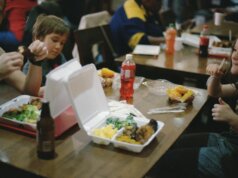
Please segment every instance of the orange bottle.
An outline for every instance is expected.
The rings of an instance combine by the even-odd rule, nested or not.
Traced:
[[[175,53],[174,52],[174,47],[176,36],[177,33],[175,28],[173,24],[170,24],[168,30],[167,28],[165,36],[166,46],[166,53],[171,54]]]

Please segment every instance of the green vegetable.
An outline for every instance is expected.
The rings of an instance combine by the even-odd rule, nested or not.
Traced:
[[[40,112],[36,106],[28,104],[25,104],[22,106],[18,108],[20,109],[16,109],[5,112],[2,116],[9,119],[16,120],[21,122],[32,123],[36,123],[37,120],[40,114]]]
[[[122,128],[122,127],[131,126],[136,127],[137,125],[137,124],[134,119],[132,115],[130,114],[131,115],[127,116],[125,120],[121,120],[117,117],[110,117],[106,119],[106,123],[107,125],[112,124],[114,128],[117,128],[118,130]]]

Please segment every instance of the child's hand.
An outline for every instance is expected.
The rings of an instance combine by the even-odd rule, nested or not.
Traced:
[[[215,104],[212,110],[212,112],[213,120],[218,121],[222,121],[226,122],[231,123],[234,118],[237,118],[237,116],[227,103],[220,98],[219,99],[219,104]]]
[[[209,64],[206,69],[207,73],[211,75],[212,76],[219,78],[223,76],[227,71],[228,70],[227,67],[228,69],[228,64],[224,58],[220,65],[216,64]]]
[[[45,86],[44,86],[42,87],[41,87],[38,93],[38,96],[42,98],[44,97]]]
[[[36,61],[39,61],[47,57],[48,53],[48,50],[44,43],[38,40],[37,40],[33,42],[32,42],[30,46],[28,48],[30,49],[31,53],[33,53],[35,57]]]
[[[218,64],[209,64],[206,69],[207,73],[212,76],[219,78],[223,76],[224,74],[225,73],[221,70],[220,69]]]

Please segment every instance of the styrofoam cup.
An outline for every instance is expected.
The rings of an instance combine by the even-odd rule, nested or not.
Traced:
[[[224,19],[224,13],[220,12],[215,12],[214,15],[214,24],[217,26],[221,25]]]
[[[178,37],[176,37],[174,47],[176,51],[180,51],[183,47],[183,42],[182,38]]]

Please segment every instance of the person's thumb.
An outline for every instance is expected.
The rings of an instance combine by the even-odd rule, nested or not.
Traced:
[[[226,105],[228,104],[220,97],[219,98],[219,104]]]

